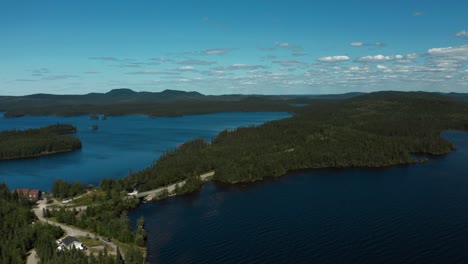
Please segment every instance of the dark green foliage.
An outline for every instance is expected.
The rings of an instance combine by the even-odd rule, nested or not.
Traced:
[[[6,131],[0,132],[0,160],[25,158],[70,151],[82,148],[81,141],[77,138],[72,136],[64,135],[63,134],[75,132],[76,128],[70,125],[58,124],[36,129],[18,130]]]
[[[127,199],[120,194],[114,191],[113,192],[109,191],[106,197],[97,198],[94,204],[87,207],[87,209],[81,212],[76,211],[63,208],[50,210],[46,213],[51,217],[55,217],[57,221],[91,231],[106,237],[114,238],[123,242],[132,244],[136,242],[136,237],[138,237],[138,245],[144,246],[144,242],[146,239],[146,234],[139,229],[135,232],[131,232],[131,225],[129,220],[125,213],[129,209],[134,208],[138,205],[139,201],[136,199],[131,198]]]
[[[146,243],[147,236],[146,232],[144,228],[144,220],[143,216],[139,218],[137,222],[137,229],[135,233],[135,245],[139,246],[140,247],[144,247]]]
[[[52,255],[45,257],[41,257],[41,263],[52,264],[85,264],[115,264],[117,259],[113,256],[106,253],[104,254],[100,252],[98,257],[92,256],[94,255],[88,256],[82,251],[77,249],[74,249],[59,251],[55,249]],[[49,245],[53,248],[56,248],[56,244],[52,243]]]
[[[15,193],[11,193],[5,184],[0,184],[0,263],[25,263],[26,253],[33,247],[35,234],[31,224],[35,219],[34,215],[31,211],[32,206],[29,201],[19,196]]]
[[[86,192],[86,186],[78,181],[74,181],[76,182],[72,183],[65,182],[60,179],[56,179],[53,184],[52,189],[53,196],[62,199],[72,197]]]
[[[60,227],[44,224],[37,222],[34,215],[31,210],[33,205],[30,201],[19,196],[15,193],[11,193],[5,184],[0,184],[0,263],[22,264],[26,262],[27,252],[34,248],[42,263],[53,264],[62,264],[73,263],[92,264],[99,263],[106,264],[123,263],[125,262],[116,262],[122,259],[120,255],[116,256],[107,255],[107,253],[102,254],[98,257],[88,256],[83,252],[75,249],[70,250],[58,251],[57,248],[56,240],[64,235],[63,231]],[[144,256],[137,248],[131,248],[128,252],[128,259],[125,263],[143,263]],[[76,211],[67,211],[62,209],[59,211],[47,212],[47,214],[56,215],[57,218],[62,217],[58,214],[70,214],[74,217],[77,213]],[[144,221],[140,219],[138,234],[146,236],[143,229]]]
[[[144,263],[144,257],[140,250],[139,249],[135,247],[130,247],[125,253],[125,263],[128,264],[139,264]]]
[[[261,126],[239,128],[232,131],[224,130],[209,144],[200,139],[186,143],[178,149],[167,152],[149,167],[122,180],[113,183],[117,186],[127,189],[139,183],[139,191],[149,190],[187,179],[187,185],[177,189],[175,193],[183,193],[197,189],[200,183],[196,176],[211,170],[215,170],[215,180],[232,183],[257,181],[269,176],[280,176],[292,170],[316,168],[379,167],[416,162],[410,153],[446,154],[455,148],[452,144],[440,136],[441,131],[451,129],[468,130],[468,103],[438,94],[417,92],[412,93],[392,92],[379,92],[341,100],[317,100],[308,106],[300,107],[296,116],[281,120],[269,122]]]

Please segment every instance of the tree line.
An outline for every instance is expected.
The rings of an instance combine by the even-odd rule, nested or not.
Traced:
[[[80,140],[76,137],[63,134],[75,132],[76,130],[75,126],[64,124],[58,124],[34,129],[4,131],[0,132],[0,160],[15,159],[25,158],[38,156],[62,152],[72,151],[77,149],[81,149],[82,145]]]
[[[198,175],[211,170],[215,171],[214,180],[231,183],[256,181],[268,177],[282,175],[292,170],[319,168],[378,167],[418,162],[411,154],[416,153],[424,153],[438,155],[450,152],[456,147],[440,135],[442,131],[451,129],[468,130],[468,103],[438,94],[419,92],[406,93],[402,92],[378,92],[340,100],[316,100],[308,106],[302,107],[294,117],[268,122],[260,126],[241,128],[223,131],[209,142],[199,139],[188,142],[175,149],[168,151],[147,168],[119,180],[106,179],[102,181],[101,187],[108,190],[127,191],[137,187],[139,191],[154,189],[184,180],[195,179]]]

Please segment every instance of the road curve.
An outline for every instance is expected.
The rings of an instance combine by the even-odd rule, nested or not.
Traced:
[[[39,201],[36,208],[33,208],[33,211],[39,220],[40,221],[49,224],[61,227],[65,232],[65,236],[84,236],[94,237],[97,235],[96,234],[76,228],[77,227],[70,226],[60,223],[55,222],[44,218],[43,213],[43,209],[48,207],[46,206],[48,206],[45,200],[40,200],[42,201]],[[101,241],[112,248],[112,252],[108,253],[115,254],[117,247],[114,243],[105,241],[101,239]]]

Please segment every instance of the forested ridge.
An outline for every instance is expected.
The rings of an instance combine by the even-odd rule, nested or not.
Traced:
[[[0,132],[0,160],[15,159],[25,158],[51,154],[55,153],[73,151],[82,147],[81,141],[76,137],[64,134],[76,132],[76,127],[66,124],[57,124],[53,125],[34,129],[4,131]]]
[[[226,112],[243,112],[282,111],[289,112],[295,110],[294,103],[307,103],[314,98],[343,98],[355,96],[357,93],[338,95],[326,95],[322,96],[306,95],[299,96],[291,95],[274,96],[266,95],[224,95],[216,96],[199,94],[201,93],[170,90],[159,92],[136,92],[129,89],[116,89],[105,93],[93,93],[82,95],[62,95],[38,94],[23,96],[0,96],[0,111],[5,112],[3,117],[17,117],[27,115],[46,115],[69,116],[102,114],[106,116],[111,116],[135,114],[145,114],[153,117]]]
[[[233,130],[226,130],[222,132],[209,143],[201,139],[185,143],[177,149],[170,150],[163,155],[148,168],[117,181],[108,180],[106,184],[118,190],[124,189],[131,190],[136,184],[141,192],[187,179],[197,178],[199,174],[212,170],[216,171],[214,180],[231,183],[256,181],[271,176],[280,176],[291,170],[319,168],[379,167],[417,162],[411,153],[446,154],[456,147],[441,136],[442,130],[468,130],[468,102],[434,93],[418,92],[377,92],[347,99],[337,100],[316,100],[311,105],[300,108],[295,116],[286,119],[269,122],[257,127],[243,127]]]

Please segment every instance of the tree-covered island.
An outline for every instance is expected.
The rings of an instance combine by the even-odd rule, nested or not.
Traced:
[[[0,160],[6,160],[28,158],[73,151],[81,148],[82,146],[81,141],[76,137],[64,134],[73,133],[77,131],[76,127],[66,124],[57,124],[39,128],[33,129],[4,131],[0,132]]]

